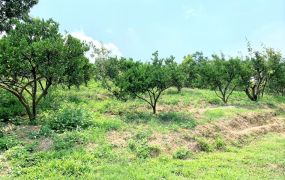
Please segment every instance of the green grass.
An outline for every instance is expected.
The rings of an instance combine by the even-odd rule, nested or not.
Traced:
[[[150,159],[133,159],[118,153],[112,152],[111,148],[107,146],[103,146],[88,153],[82,149],[77,149],[77,151],[62,151],[36,154],[31,157],[25,159],[25,153],[22,149],[18,149],[17,161],[21,161],[16,164],[24,167],[18,169],[12,179],[73,179],[86,179],[90,178],[107,179],[189,179],[250,179],[254,176],[254,179],[284,179],[285,175],[285,138],[275,134],[271,134],[241,149],[234,149],[229,152],[218,152],[202,154],[197,155],[187,160],[179,160],[166,156]]]
[[[158,115],[153,115],[146,103],[140,100],[132,100],[125,102],[116,100],[96,83],[92,82],[88,87],[74,88],[70,90],[54,87],[49,95],[41,102],[40,106],[37,126],[27,126],[26,116],[19,120],[21,125],[5,126],[6,130],[3,137],[0,137],[0,179],[140,179],[253,179],[285,179],[285,138],[279,134],[271,134],[264,137],[255,137],[246,147],[238,146],[234,147],[228,146],[220,151],[216,151],[205,153],[193,153],[182,147],[174,154],[167,154],[158,147],[148,145],[145,141],[154,133],[166,134],[183,131],[189,132],[194,130],[196,126],[222,120],[229,120],[239,115],[245,115],[249,113],[263,113],[269,111],[277,112],[281,117],[285,117],[285,98],[267,95],[258,102],[250,102],[243,92],[234,92],[228,104],[224,105],[221,100],[217,98],[214,92],[207,90],[185,89],[179,94],[174,88],[166,91],[158,103]],[[41,134],[39,129],[47,124],[45,117],[56,112],[61,108],[70,106],[82,109],[90,114],[92,123],[89,128],[59,133],[44,127]],[[109,142],[107,137],[110,131],[122,133],[128,132],[132,135],[127,147],[115,147]],[[150,151],[160,152],[155,156],[149,156]],[[43,142],[51,142],[43,148]]]

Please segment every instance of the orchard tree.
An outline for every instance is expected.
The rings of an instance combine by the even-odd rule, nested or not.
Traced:
[[[119,100],[125,100],[127,99],[126,94],[118,85],[120,83],[119,80],[122,75],[135,64],[132,59],[113,57],[108,57],[106,58],[97,58],[95,62],[95,71],[96,79],[100,82],[101,82],[102,86],[106,89],[114,96]]]
[[[186,79],[186,75],[183,70],[181,65],[176,62],[174,57],[173,56],[169,56],[171,57],[165,59],[165,64],[169,73],[171,80],[171,85],[177,88],[178,92],[181,92],[181,90],[183,87]]]
[[[17,19],[21,20],[26,18],[31,7],[38,3],[38,0],[1,0],[0,3],[0,32],[5,31],[9,31],[12,27],[14,23],[13,24],[13,20]]]
[[[181,66],[182,70],[186,76],[185,85],[186,87],[195,88],[208,88],[208,84],[203,82],[203,78],[204,74],[202,72],[205,67],[208,60],[208,58],[204,56],[202,52],[196,52],[192,54],[185,56],[183,61],[182,62]]]
[[[267,50],[266,48],[267,55],[269,62],[269,71],[270,75],[268,79],[268,85],[270,92],[272,92],[276,94],[284,96],[285,94],[285,59],[282,58],[282,54],[280,52],[276,51],[275,52],[272,48],[268,48]]]
[[[153,53],[152,63],[137,63],[125,72],[121,77],[119,81],[118,86],[126,93],[130,96],[134,98],[138,98],[148,103],[152,108],[154,115],[157,111],[156,107],[159,99],[164,91],[172,85],[170,73],[168,72],[169,68],[165,64],[165,59],[159,59],[158,52]]]
[[[228,60],[225,59],[223,55],[220,57],[217,55],[213,55],[213,60],[208,62],[205,67],[203,72],[205,80],[205,84],[206,82],[210,87],[210,88],[214,90],[217,96],[226,104],[228,101],[234,90],[239,86],[240,82],[240,59],[238,58],[231,58]]]
[[[18,99],[25,109],[28,116],[31,121],[36,120],[37,111],[37,107],[40,102],[47,94],[50,87],[54,84],[64,82],[65,76],[70,74],[66,73],[70,64],[68,55],[68,51],[72,45],[68,43],[68,39],[63,38],[61,34],[59,33],[58,24],[51,19],[46,21],[37,19],[29,19],[29,21],[19,21],[15,24],[15,28],[9,32],[9,34],[0,40],[0,87],[14,95]],[[83,58],[82,52],[76,55],[79,60]],[[86,49],[81,48],[83,52]]]
[[[84,57],[84,53],[89,50],[89,46],[87,44],[83,43],[78,39],[75,38],[70,35],[69,34],[66,38],[65,45],[66,45],[66,49],[64,57],[67,58],[67,63],[68,63],[64,76],[66,77],[65,78],[63,83],[67,85],[69,89],[70,89],[74,84],[78,89],[80,85],[84,83],[86,86],[88,82],[91,78],[92,70],[92,66],[89,62],[88,58]]]
[[[280,58],[276,56],[277,55],[272,52],[273,51],[268,49],[264,52],[257,51],[253,51],[250,45],[249,43],[248,46],[249,56],[247,56],[245,61],[242,64],[241,73],[242,81],[244,86],[245,92],[249,99],[253,101],[258,101],[261,96],[263,95],[264,91],[267,86],[270,79],[275,70],[278,65]]]
[[[190,87],[194,87],[195,81],[196,79],[197,81],[197,74],[198,76],[197,69],[197,65],[192,56],[190,54],[186,56],[185,56],[181,64],[180,65],[181,69],[185,75],[185,78],[184,85],[189,88]]]

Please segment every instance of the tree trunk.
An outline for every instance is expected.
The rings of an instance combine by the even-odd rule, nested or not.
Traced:
[[[19,100],[20,102],[23,106],[26,111],[27,114],[29,118],[29,120],[35,119],[35,117],[34,117],[32,112],[29,106],[29,105],[26,104],[24,98],[20,96],[16,96]]]
[[[32,117],[30,117],[30,121],[32,122],[35,121],[37,112],[36,111],[37,92],[37,82],[36,71],[37,70],[33,69],[33,77],[34,83],[33,81],[32,96]]]
[[[178,93],[181,93],[181,89],[183,89],[179,86],[177,86],[177,89]]]
[[[267,83],[267,78],[262,89],[262,98],[264,95],[265,90]]]
[[[227,104],[227,100],[226,95],[223,95],[223,99],[222,99],[225,104]]]
[[[153,112],[153,114],[156,114],[156,105],[154,105],[152,106]]]
[[[252,93],[251,95],[249,88],[248,88],[245,90],[246,94],[251,101],[257,101],[258,100],[258,96],[253,87],[252,89],[251,87]]]

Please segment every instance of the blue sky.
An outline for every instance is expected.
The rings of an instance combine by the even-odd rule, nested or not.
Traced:
[[[275,48],[281,50],[285,55],[285,0],[218,0],[220,1],[209,0],[105,0],[39,0],[39,4],[34,7],[31,12],[32,16],[43,18],[52,18],[60,23],[61,32],[65,30],[76,35],[80,38],[87,40],[100,41],[104,42],[116,54],[141,60],[148,60],[154,50],[159,50],[161,56],[166,56],[173,55],[180,61],[187,54],[197,51],[202,51],[207,55],[223,52],[228,55],[239,55],[238,51],[243,53],[246,52],[246,38],[252,42],[254,48],[260,49],[263,42],[265,46]]]

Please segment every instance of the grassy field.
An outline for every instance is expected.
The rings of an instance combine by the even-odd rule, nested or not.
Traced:
[[[143,101],[135,100],[124,102],[116,100],[96,83],[92,82],[88,87],[76,88],[69,90],[58,87],[53,89],[40,106],[39,115],[39,124],[32,126],[22,119],[17,120],[12,124],[4,124],[4,137],[0,138],[0,179],[7,179],[160,179],[285,179],[285,98],[266,95],[258,102],[250,102],[242,92],[235,92],[227,105],[223,105],[213,91],[193,89],[183,89],[180,94],[174,89],[170,89],[165,92],[159,102],[157,115],[152,115],[151,110]],[[46,127],[51,117],[60,118],[68,116],[65,111],[78,111],[86,113],[92,124],[86,128],[70,131],[59,132]]]

